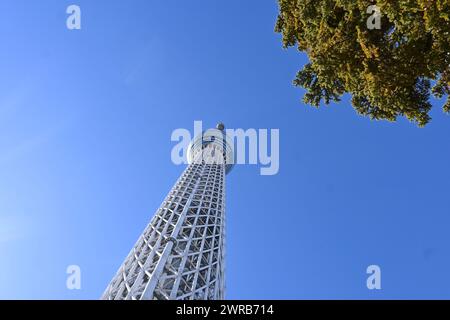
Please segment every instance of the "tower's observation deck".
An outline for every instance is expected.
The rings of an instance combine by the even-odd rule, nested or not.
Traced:
[[[199,163],[203,162],[207,164],[224,164],[226,169],[226,173],[230,172],[234,165],[234,153],[231,146],[228,141],[225,131],[225,126],[220,122],[215,129],[209,129],[204,131],[201,135],[194,138],[189,147],[187,156],[189,163]]]

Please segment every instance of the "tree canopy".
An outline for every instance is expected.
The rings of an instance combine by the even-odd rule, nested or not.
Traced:
[[[279,12],[275,31],[281,33],[284,47],[297,46],[299,50],[307,53],[310,61],[298,72],[294,84],[305,88],[307,92],[304,97],[305,102],[316,107],[322,102],[338,101],[344,93],[350,93],[352,97],[352,105],[359,114],[375,119],[385,119],[393,122],[401,115],[422,127],[430,121],[429,112],[431,108],[430,98],[431,94],[439,98],[447,98],[443,108],[446,113],[450,113],[450,0],[379,0],[375,1],[353,0],[279,0]],[[380,17],[378,27],[371,29],[370,20]],[[381,16],[369,10],[372,5],[377,5]]]

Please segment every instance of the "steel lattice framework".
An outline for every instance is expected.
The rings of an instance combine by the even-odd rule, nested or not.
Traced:
[[[131,299],[136,300],[207,300],[224,299],[225,289],[225,177],[233,165],[233,154],[230,145],[226,142],[223,125],[219,124],[217,129],[209,129],[191,143],[188,156],[190,163],[176,183],[140,237],[103,294],[102,299],[111,300]]]

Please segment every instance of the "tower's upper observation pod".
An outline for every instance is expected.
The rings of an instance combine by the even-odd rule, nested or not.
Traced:
[[[216,128],[203,131],[201,135],[196,136],[189,145],[187,157],[189,163],[193,163],[200,162],[226,164],[226,173],[230,172],[234,165],[234,154],[233,147],[228,137],[225,132],[225,127],[223,123],[219,123]]]
[[[216,127],[216,129],[221,130],[219,131],[224,131],[225,127],[225,125],[221,122],[219,122]]]

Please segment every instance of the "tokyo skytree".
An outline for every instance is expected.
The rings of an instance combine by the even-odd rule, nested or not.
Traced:
[[[105,300],[211,300],[224,299],[225,291],[225,176],[234,166],[234,153],[231,145],[227,142],[224,125],[219,123],[215,129],[208,129],[191,141],[188,150],[188,166],[177,181],[136,243],[101,297]]]

